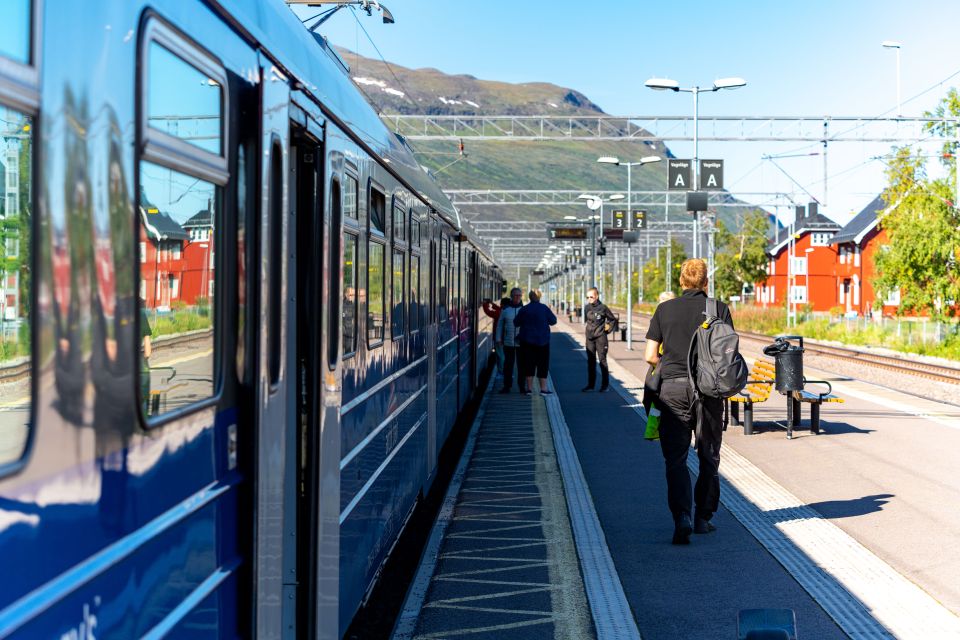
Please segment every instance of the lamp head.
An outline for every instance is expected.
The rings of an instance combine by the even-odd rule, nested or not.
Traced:
[[[666,90],[679,91],[679,83],[674,80],[666,78],[650,78],[645,83],[646,87],[656,90]]]
[[[727,89],[734,89],[742,87],[747,84],[743,78],[735,77],[728,77],[726,78],[722,78],[715,80],[713,86],[714,90]]]
[[[640,164],[656,163],[662,161],[662,157],[653,155],[651,156],[646,156],[640,159]]]
[[[881,43],[883,47],[887,48],[891,48],[900,49],[902,45],[902,43],[898,41],[890,40],[886,40]]]
[[[570,220],[574,221],[577,219],[576,216],[572,215],[566,215],[565,217],[564,215],[564,220]]]
[[[619,158],[610,156],[605,156],[598,158],[597,162],[600,163],[617,165],[621,164]]]
[[[611,201],[616,201],[625,199],[625,198],[624,194],[621,194],[617,193],[619,194],[614,194],[610,196],[609,196],[608,200]]]

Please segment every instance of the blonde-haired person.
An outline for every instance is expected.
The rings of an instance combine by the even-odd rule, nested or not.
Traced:
[[[709,533],[716,529],[710,520],[718,508],[720,487],[718,470],[722,433],[722,400],[705,397],[697,400],[688,380],[686,359],[690,342],[706,311],[707,266],[702,259],[689,259],[681,265],[680,282],[683,291],[679,297],[661,302],[656,309],[646,335],[645,359],[652,365],[659,364],[662,380],[658,395],[660,412],[660,441],[666,468],[668,502],[675,524],[672,544],[689,544],[690,533]],[[693,490],[686,461],[693,433],[697,435],[696,447],[699,463],[699,474]],[[722,321],[733,327],[731,315],[726,305],[717,301],[717,313]],[[662,344],[663,354],[658,353]]]
[[[658,303],[662,303],[676,298],[676,294],[672,291],[664,291],[659,294],[658,299]]]

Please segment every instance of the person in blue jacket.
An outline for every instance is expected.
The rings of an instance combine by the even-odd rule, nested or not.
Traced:
[[[557,318],[549,307],[540,302],[541,294],[538,290],[530,290],[529,295],[530,303],[518,310],[514,323],[519,329],[518,338],[520,345],[521,361],[525,370],[526,382],[525,395],[531,395],[534,374],[539,380],[539,387],[541,396],[553,393],[547,389],[547,380],[549,361],[550,331],[549,327],[557,323]]]

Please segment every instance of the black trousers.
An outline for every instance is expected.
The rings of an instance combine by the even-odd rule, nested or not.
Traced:
[[[513,347],[504,345],[503,389],[508,390],[512,387],[514,366],[516,362],[518,386],[521,392],[525,390],[526,384],[519,346]]]
[[[543,379],[547,378],[549,365],[549,344],[545,345],[536,345],[528,343],[522,343],[520,347],[522,366],[520,367],[521,375],[525,377],[535,377]]]
[[[591,388],[595,386],[596,378],[596,365],[599,361],[601,376],[601,387],[606,388],[609,383],[609,372],[607,362],[608,339],[605,334],[593,339],[587,338],[585,342],[587,355],[587,371],[588,377],[587,386]]]
[[[675,521],[683,515],[691,516],[692,507],[696,506],[696,516],[708,521],[718,508],[720,491],[719,472],[720,451],[722,438],[722,399],[702,398],[698,406],[687,378],[671,378],[662,381],[658,403],[661,411],[660,432],[661,449],[665,460],[668,504]],[[696,447],[699,464],[699,472],[695,487],[691,491],[691,480],[687,465],[687,458],[692,434],[697,434]]]

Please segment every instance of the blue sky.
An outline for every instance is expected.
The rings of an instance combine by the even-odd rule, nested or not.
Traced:
[[[612,115],[693,115],[691,95],[650,91],[642,83],[652,76],[675,78],[683,86],[710,85],[716,77],[741,76],[749,82],[745,88],[701,96],[700,115],[752,115],[873,116],[896,111],[895,51],[880,47],[883,40],[901,41],[901,87],[904,115],[919,115],[935,106],[948,87],[960,84],[960,74],[941,86],[937,83],[960,71],[960,3],[953,0],[795,2],[719,1],[659,2],[612,0],[601,2],[523,2],[516,0],[477,2],[422,0],[384,0],[397,21],[391,26],[357,13],[385,59],[412,68],[427,67],[508,82],[544,81],[579,90]],[[883,187],[883,164],[870,158],[885,153],[889,146],[838,142],[830,146],[828,158],[827,214],[844,223]],[[700,143],[700,157],[726,159],[726,186],[734,192],[792,192],[805,199],[780,171],[760,157],[796,150],[804,144],[726,143]],[[370,57],[379,57],[349,10],[342,10],[320,29],[331,41]],[[810,156],[777,160],[786,171],[819,199],[823,191],[823,157]],[[692,144],[670,143],[672,151],[682,157],[692,156]],[[907,99],[932,87],[930,91],[912,102]],[[301,15],[314,15],[315,9],[300,9]],[[818,152],[816,145],[801,152]]]

